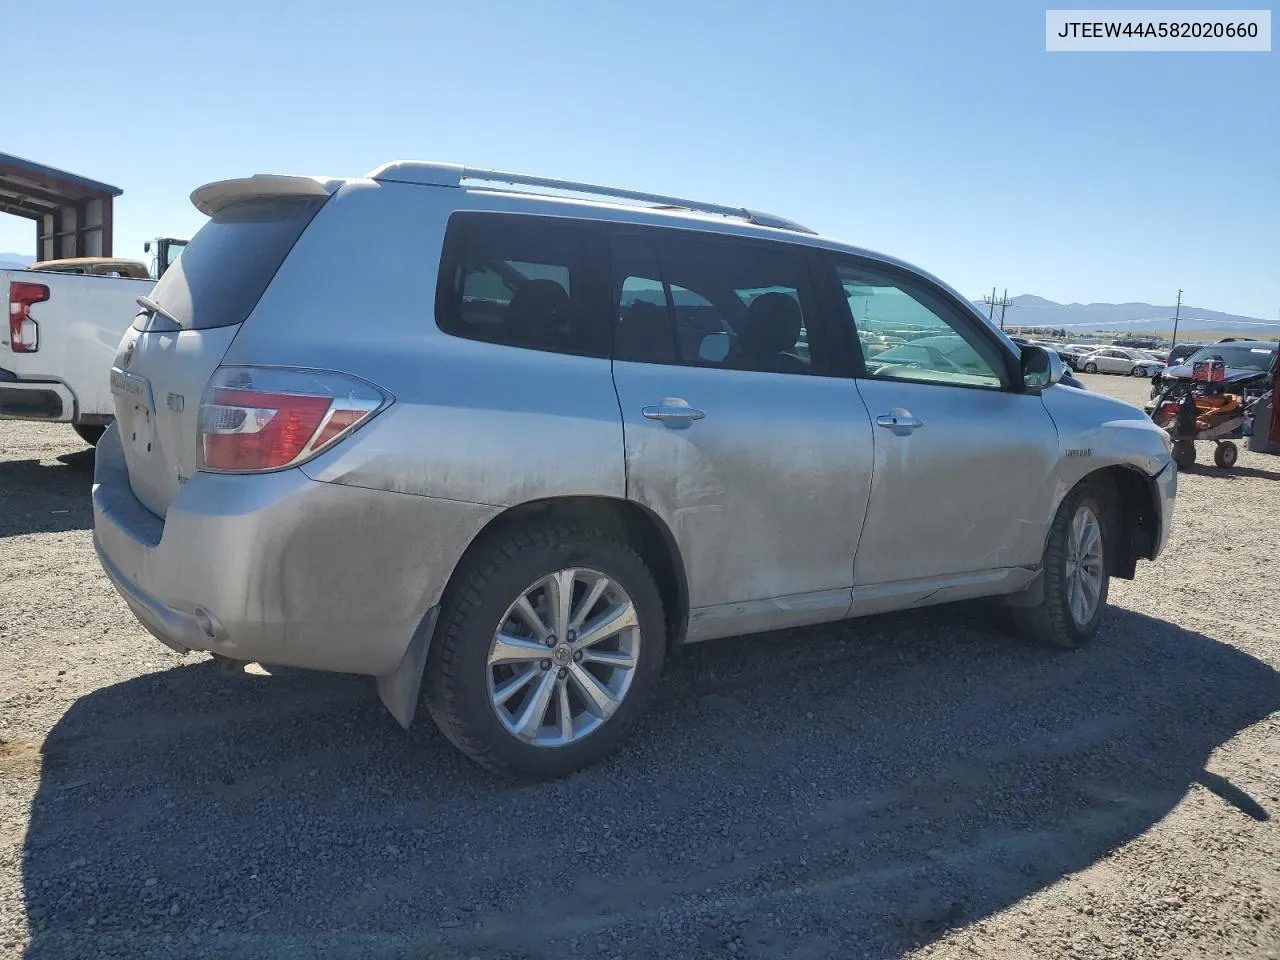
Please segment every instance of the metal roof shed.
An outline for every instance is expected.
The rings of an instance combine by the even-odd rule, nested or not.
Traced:
[[[107,257],[112,256],[112,201],[124,191],[119,188],[0,152],[0,212],[35,220],[37,227],[37,260],[90,256]]]

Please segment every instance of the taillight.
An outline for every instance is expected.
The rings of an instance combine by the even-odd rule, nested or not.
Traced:
[[[28,353],[37,352],[39,345],[39,330],[37,322],[30,316],[30,309],[32,305],[49,299],[49,288],[42,284],[15,281],[10,283],[9,298],[9,340],[12,353]]]
[[[367,382],[337,373],[281,368],[227,366],[217,369],[203,393],[199,414],[199,469],[218,472],[250,472],[276,470],[306,461],[358,428],[385,405],[388,398]]]

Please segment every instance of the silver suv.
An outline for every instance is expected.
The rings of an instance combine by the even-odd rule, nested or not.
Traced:
[[[1060,359],[1036,346],[1019,351],[957,292],[903,262],[825,239],[790,221],[756,212],[578,183],[424,162],[393,162],[354,180],[261,176],[204,185],[191,198],[210,219],[150,294],[120,345],[111,374],[117,419],[98,447],[94,485],[95,545],[104,568],[142,624],[171,649],[208,651],[222,658],[372,675],[387,709],[407,727],[421,698],[448,739],[482,764],[512,775],[546,777],[580,768],[616,748],[653,697],[665,658],[686,643],[983,596],[1005,597],[1029,637],[1074,648],[1098,633],[1111,576],[1132,577],[1139,558],[1155,558],[1167,541],[1176,483],[1166,437],[1134,406],[1059,385]],[[872,355],[867,340],[895,345]]]

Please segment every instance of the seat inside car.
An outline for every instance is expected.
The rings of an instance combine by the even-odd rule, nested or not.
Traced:
[[[637,300],[621,309],[615,336],[617,354],[636,361],[654,363],[671,363],[675,361],[670,319],[666,307],[642,300]]]
[[[542,349],[566,339],[571,333],[571,299],[562,285],[554,280],[540,278],[526,281],[516,289],[506,309],[505,326],[513,340],[521,345],[535,346]]]
[[[793,353],[803,326],[803,317],[800,305],[793,297],[783,293],[771,292],[760,295],[753,300],[737,325],[737,340],[730,364],[740,368],[782,373],[807,373],[810,369],[809,365]]]

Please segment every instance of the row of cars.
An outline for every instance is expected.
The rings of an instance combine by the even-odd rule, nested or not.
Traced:
[[[1159,373],[1169,364],[1194,351],[1195,347],[1190,345],[1182,345],[1170,351],[1165,351],[1104,344],[1070,344],[1017,337],[1013,337],[1014,342],[1021,346],[1029,344],[1041,346],[1056,352],[1067,365],[1077,372],[1117,374],[1149,378]]]
[[[1166,352],[1103,344],[1069,344],[1015,336],[1010,338],[1018,347],[1037,346],[1056,353],[1070,370],[1086,373],[1110,373],[1150,378],[1163,370],[1170,360],[1170,354]],[[935,348],[962,365],[972,351],[967,352],[964,342],[954,337],[931,335],[928,331],[918,332],[896,329],[890,333],[860,332],[859,337],[865,358],[887,361],[912,358],[924,349]]]
[[[874,373],[880,368],[892,366],[911,366],[955,373],[961,375],[979,376],[987,369],[986,362],[965,339],[950,333],[944,334],[897,329],[892,335],[859,330],[859,345],[868,370]],[[1083,389],[1085,385],[1072,374],[1070,365],[1064,362],[1064,371],[1060,384]],[[1015,342],[1020,349],[1029,344]],[[1048,352],[1057,352],[1046,346]]]

